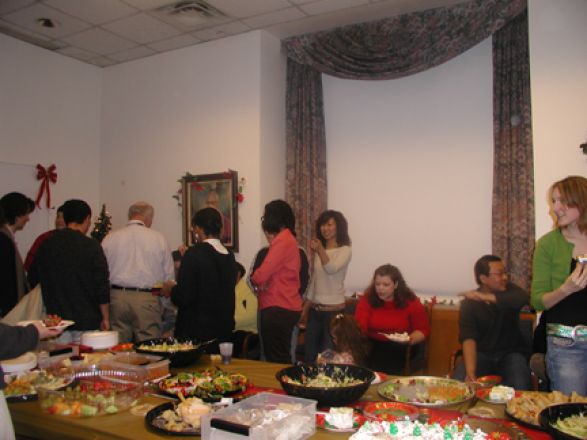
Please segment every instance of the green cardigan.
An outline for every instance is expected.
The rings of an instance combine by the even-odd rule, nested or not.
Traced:
[[[533,260],[533,271],[531,291],[531,305],[538,311],[544,310],[543,295],[554,290],[563,284],[570,274],[570,267],[574,245],[566,240],[558,228],[542,236],[537,242]]]

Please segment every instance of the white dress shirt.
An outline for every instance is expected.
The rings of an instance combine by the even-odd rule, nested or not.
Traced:
[[[151,288],[165,281],[174,279],[174,268],[170,249],[164,236],[159,232],[146,227],[142,221],[132,220],[123,228],[109,233],[104,239],[102,244],[108,263],[110,274],[110,284],[125,287]]]

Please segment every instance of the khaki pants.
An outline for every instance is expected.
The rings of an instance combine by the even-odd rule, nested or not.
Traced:
[[[11,418],[4,395],[2,391],[0,391],[0,439],[5,440],[14,440],[15,436],[12,422]]]
[[[149,339],[161,337],[161,321],[162,317],[161,308],[158,296],[155,296],[148,292],[141,292],[125,290],[111,289],[110,318],[112,329],[119,332],[119,343],[137,342]]]

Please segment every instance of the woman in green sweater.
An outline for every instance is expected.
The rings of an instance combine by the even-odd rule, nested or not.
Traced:
[[[546,356],[547,372],[553,389],[569,394],[573,391],[583,395],[587,395],[587,376],[584,369],[587,364],[587,264],[583,258],[587,255],[587,179],[580,176],[571,176],[553,184],[550,190],[551,212],[555,220],[556,228],[538,240],[533,261],[532,304],[535,309],[540,311],[547,310],[547,352]]]

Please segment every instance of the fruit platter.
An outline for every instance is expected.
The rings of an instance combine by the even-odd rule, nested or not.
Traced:
[[[115,414],[127,409],[139,402],[143,395],[143,388],[144,376],[128,371],[98,369],[83,370],[75,373],[73,382],[62,390],[55,390],[42,387],[38,388],[40,406],[43,412],[56,415],[75,417],[90,417],[109,414]]]
[[[437,407],[458,404],[470,400],[475,396],[472,387],[462,382],[456,380],[437,377],[423,376],[410,376],[408,377],[394,378],[381,384],[378,389],[378,393],[386,399],[393,401],[413,404],[413,405],[425,407]]]

